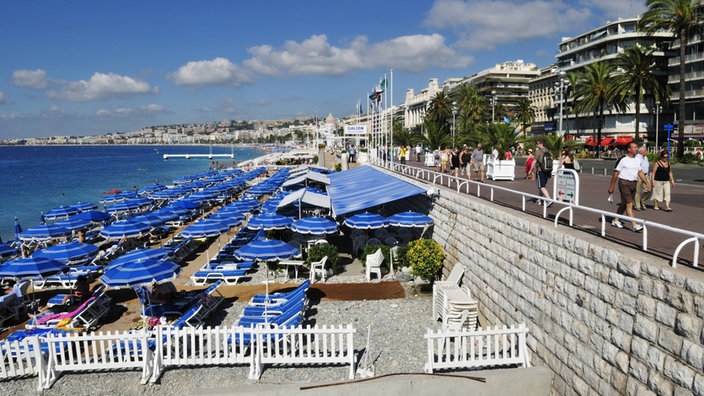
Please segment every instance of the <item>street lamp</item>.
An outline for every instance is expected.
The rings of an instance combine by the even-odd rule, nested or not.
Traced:
[[[662,106],[660,105],[659,101],[656,101],[656,138],[655,143],[656,153],[659,152],[659,115],[662,110]]]
[[[456,117],[457,109],[456,102],[452,102],[452,113],[453,117],[452,128],[452,140],[453,148],[457,146],[455,146],[456,125]]]
[[[559,100],[559,121],[558,119],[559,126],[558,133],[560,137],[564,136],[563,127],[563,115],[564,93],[564,85],[565,81],[564,78],[566,75],[565,71],[560,70],[558,74],[559,81],[554,84],[559,87],[559,91],[560,95]]]
[[[494,91],[491,91],[492,97],[492,102],[491,100],[492,106],[492,118],[491,123],[493,124],[495,121],[495,110],[497,97],[496,96],[496,91],[492,90]]]

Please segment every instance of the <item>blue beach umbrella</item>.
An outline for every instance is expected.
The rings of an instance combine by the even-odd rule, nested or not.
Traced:
[[[199,201],[192,199],[180,199],[182,200],[177,200],[170,203],[169,206],[179,208],[183,208],[191,210],[193,209],[197,209],[201,206],[200,205]]]
[[[217,221],[227,224],[230,227],[234,227],[242,223],[245,217],[242,213],[236,212],[225,212],[221,213],[217,212],[208,217],[209,221],[211,219]]]
[[[148,285],[155,282],[159,283],[171,280],[175,278],[180,270],[180,266],[174,262],[163,260],[148,259],[141,261],[132,261],[119,266],[115,266],[105,271],[103,275],[99,278],[102,283],[111,288],[124,288],[139,285]]]
[[[71,219],[86,220],[93,222],[103,222],[108,220],[112,218],[112,216],[106,212],[94,210],[87,210],[89,211],[84,211],[72,217]]]
[[[170,251],[164,248],[145,248],[141,249],[137,249],[126,253],[110,262],[105,268],[105,270],[111,268],[120,266],[133,261],[156,260],[166,259],[171,253]]]
[[[72,241],[54,245],[34,252],[31,257],[40,257],[52,259],[68,264],[87,261],[89,259],[97,255],[99,249],[96,245]]]
[[[338,225],[335,221],[322,217],[306,217],[294,221],[291,225],[291,230],[301,234],[313,234],[317,235],[322,234],[332,234],[338,231]]]
[[[247,228],[253,230],[257,230],[261,229],[266,230],[281,230],[286,229],[290,226],[293,221],[293,218],[274,213],[267,213],[255,216],[254,216],[248,221]]]
[[[70,206],[78,210],[79,212],[83,212],[96,209],[98,208],[98,205],[88,202],[82,202],[80,201]]]
[[[123,238],[127,238],[140,237],[150,229],[149,225],[128,220],[126,221],[121,221],[115,222],[107,226],[100,231],[99,235],[109,240],[117,240]]]
[[[63,206],[63,205],[52,209],[46,212],[44,215],[45,220],[49,220],[66,219],[78,213],[78,209],[71,206]]]
[[[75,216],[68,219],[59,221],[53,224],[64,227],[72,231],[75,231],[87,228],[91,226],[92,222],[88,220],[80,219],[76,219]]]
[[[19,238],[23,241],[43,241],[65,237],[71,235],[72,231],[66,228],[56,224],[47,224],[43,225],[39,225],[26,230],[20,233]]]
[[[27,257],[8,261],[0,265],[0,278],[10,278],[21,279],[43,277],[57,273],[63,270],[67,265],[57,260],[41,257]]]
[[[229,225],[223,222],[216,220],[207,219],[205,220],[196,222],[190,225],[180,232],[180,235],[187,238],[192,238],[215,237],[229,230]]]
[[[19,250],[13,247],[8,245],[1,242],[0,243],[0,257],[14,256],[15,255],[19,254]]]
[[[417,212],[410,211],[398,213],[388,217],[387,220],[389,225],[399,227],[422,227],[429,226],[433,224],[433,219],[428,216]]]
[[[152,213],[145,214],[133,217],[129,220],[141,223],[147,224],[150,226],[156,226],[164,224],[164,223],[169,220],[157,215],[153,215]]]
[[[368,212],[364,212],[359,214],[351,216],[344,221],[344,224],[351,228],[362,229],[375,229],[384,227],[388,224],[386,218],[378,214]]]
[[[300,251],[294,247],[281,240],[265,239],[256,239],[241,247],[234,252],[235,257],[242,260],[254,260],[269,261],[289,258],[300,255]]]

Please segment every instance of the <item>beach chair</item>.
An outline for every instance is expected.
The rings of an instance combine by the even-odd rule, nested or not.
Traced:
[[[380,281],[382,277],[381,268],[384,258],[383,253],[381,249],[376,249],[378,250],[374,253],[366,256],[366,275],[367,281],[371,282],[371,274],[376,273]]]
[[[95,327],[100,318],[106,314],[109,310],[111,300],[105,293],[105,288],[101,286],[94,291],[92,296],[77,308],[73,311],[66,313],[48,313],[36,316],[30,320],[29,327],[49,328],[82,327],[88,329]]]
[[[220,280],[224,281],[228,285],[236,285],[240,278],[246,276],[247,270],[241,269],[235,269],[231,270],[200,270],[194,273],[191,277],[192,282],[196,285],[203,285],[209,282]]]
[[[268,295],[264,294],[258,294],[252,297],[252,298],[248,304],[250,306],[261,306],[265,304],[279,304],[291,298],[296,298],[297,295],[301,295],[305,297],[308,290],[310,288],[311,282],[310,280],[306,280],[300,285],[291,291],[286,292],[282,292],[272,293]]]
[[[374,237],[380,240],[384,240],[386,238],[390,236],[390,234],[388,230],[384,228],[380,228],[374,231]]]
[[[445,281],[437,281],[433,283],[433,318],[436,320],[440,318],[443,311],[443,294],[445,290],[458,288],[461,283],[464,272],[464,267],[460,263],[456,263]]]
[[[389,247],[393,247],[398,245],[398,242],[396,238],[390,236],[384,239],[384,245],[388,246]]]
[[[320,261],[315,262],[311,262],[310,267],[310,281],[313,282],[316,280],[319,274],[323,282],[325,282],[326,272],[325,265],[327,261],[328,256],[324,256]]]
[[[21,312],[26,310],[26,305],[22,295],[26,295],[26,287],[24,291],[20,291],[19,284],[15,284],[11,293],[0,296],[0,328],[7,321],[17,318]],[[25,284],[29,285],[29,282],[24,281]]]

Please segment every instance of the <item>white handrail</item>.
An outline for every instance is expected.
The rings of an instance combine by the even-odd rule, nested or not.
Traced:
[[[499,186],[456,177],[421,168],[413,167],[409,165],[393,164],[399,173],[413,175],[412,171],[408,172],[408,168],[417,169],[416,174],[422,172],[428,175],[427,181],[432,180],[432,184],[437,185],[436,180],[440,178],[440,185],[452,188],[450,183],[454,180],[457,185],[457,193],[460,193],[460,180],[463,184],[467,183],[467,194],[469,194],[469,184],[475,185],[477,189],[476,195],[480,196],[482,185],[490,189],[489,202],[494,202],[494,191],[500,191],[519,196],[521,200],[521,210],[526,212],[526,199],[543,200],[543,218],[547,218],[547,202],[566,206],[559,210],[555,218],[554,225],[558,225],[559,216],[565,209],[569,208],[569,227],[573,226],[573,211],[578,210],[595,214],[601,217],[601,236],[606,237],[606,218],[610,217],[629,222],[634,222],[643,226],[641,247],[642,251],[648,251],[648,228],[658,229],[680,235],[688,238],[678,245],[673,254],[671,264],[675,267],[681,250],[689,243],[695,242],[692,262],[694,267],[698,267],[699,255],[699,241],[704,241],[704,234],[688,230],[678,228],[647,220],[639,219],[603,210],[556,200]],[[383,165],[382,161],[371,162],[378,166],[394,171]],[[447,184],[443,183],[443,176],[447,176]]]

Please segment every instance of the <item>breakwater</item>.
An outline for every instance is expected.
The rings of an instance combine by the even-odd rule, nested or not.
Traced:
[[[664,260],[564,226],[555,227],[548,221],[467,195],[460,195],[441,187],[439,195],[434,197],[430,214],[435,223],[432,237],[441,243],[446,253],[444,275],[457,262],[465,267],[464,284],[469,285],[487,325],[525,323],[529,326],[528,342],[533,365],[548,367],[554,374],[553,393],[561,395],[581,395],[703,394],[704,339],[704,273],[687,267],[672,268]],[[415,210],[428,209],[429,202],[416,201]]]

